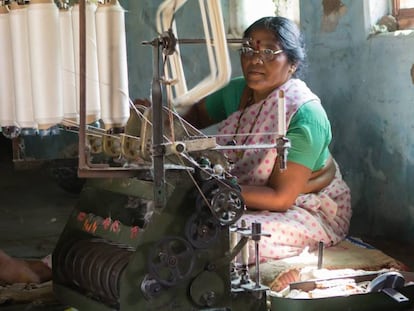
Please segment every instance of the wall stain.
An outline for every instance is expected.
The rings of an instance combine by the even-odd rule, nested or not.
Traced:
[[[411,75],[412,82],[414,85],[414,64],[413,64],[410,71]]]
[[[322,32],[331,32],[335,31],[341,17],[347,12],[347,7],[340,1],[342,0],[322,0],[323,11],[323,15],[321,28]]]
[[[372,177],[380,181],[385,182],[387,181],[387,178],[382,170],[376,168],[374,164],[375,163],[376,163],[373,156],[373,151],[370,147],[370,149],[368,149],[368,153],[365,158],[364,161],[367,166],[371,177]]]

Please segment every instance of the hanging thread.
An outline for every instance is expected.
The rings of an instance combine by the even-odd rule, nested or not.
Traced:
[[[261,104],[259,109],[254,119],[251,124],[249,131],[248,131],[247,135],[244,136],[244,141],[239,144],[238,144],[236,139],[238,138],[242,119],[246,111],[247,107],[253,104],[253,95],[251,95],[242,109],[237,122],[235,132],[232,138],[233,139],[226,144],[229,145],[245,145],[248,139],[252,133],[253,129],[256,124],[261,113],[264,105],[266,104],[266,100]],[[236,154],[239,159],[243,157],[244,153],[244,150],[238,150],[237,149]]]

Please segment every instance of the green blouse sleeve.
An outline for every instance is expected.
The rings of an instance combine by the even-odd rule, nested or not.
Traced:
[[[238,77],[231,80],[228,85],[206,97],[205,102],[208,114],[211,118],[217,122],[219,122],[225,119],[232,113],[238,109],[243,91],[246,85],[246,83],[243,77]]]
[[[329,151],[328,147],[331,141],[331,127],[325,111],[319,101],[309,101],[301,106],[300,108],[292,118],[288,128],[287,135],[291,142],[291,147],[288,153],[288,160],[305,166],[314,171],[323,167],[329,155]],[[211,118],[217,122],[224,120],[232,113],[238,109],[241,97],[246,84],[244,77],[238,77],[231,80],[228,85],[206,97],[205,101],[208,114]]]
[[[302,105],[300,108],[292,118],[287,131],[287,136],[290,140],[291,144],[288,154],[288,160],[305,166],[314,171],[322,168],[328,158],[330,153],[328,148],[332,138],[331,127],[325,111],[319,101],[311,101]]]

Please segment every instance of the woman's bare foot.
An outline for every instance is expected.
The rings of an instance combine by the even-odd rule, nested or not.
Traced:
[[[24,260],[13,258],[7,255],[7,254],[0,250],[0,282],[4,282],[8,284],[21,283],[41,283],[50,280],[52,277],[52,273],[50,268],[40,260]]]

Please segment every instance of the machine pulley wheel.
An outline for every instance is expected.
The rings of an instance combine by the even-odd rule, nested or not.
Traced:
[[[243,214],[244,208],[245,205],[240,192],[230,188],[222,188],[217,192],[215,193],[211,200],[212,211],[214,216],[219,220],[221,224],[226,225],[232,225],[240,219]]]
[[[186,279],[191,275],[194,265],[195,258],[194,254],[194,250],[190,243],[183,238],[171,236],[172,237],[167,237],[157,242],[149,252],[148,267],[151,276],[162,285],[171,287]]]
[[[199,193],[196,202],[196,206],[199,211],[205,210],[206,205],[214,217],[223,225],[231,225],[237,222],[243,214],[245,207],[244,201],[242,197],[239,185],[233,183],[225,179],[221,180],[212,179],[202,185],[201,189],[203,193],[203,195]]]
[[[147,274],[141,284],[141,290],[147,300],[153,299],[160,295],[162,292],[163,288],[161,284],[156,280],[148,275]]]
[[[217,220],[211,216],[211,213],[201,212],[193,214],[188,220],[185,229],[186,237],[195,248],[207,248],[213,244],[217,240],[218,234],[220,230],[220,225]]]

